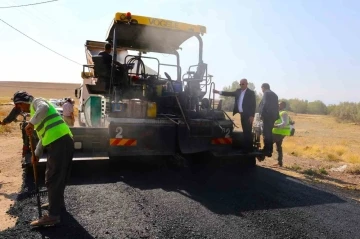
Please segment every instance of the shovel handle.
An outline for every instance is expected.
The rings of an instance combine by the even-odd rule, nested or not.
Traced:
[[[38,211],[39,219],[42,217],[41,206],[39,191],[38,182],[37,162],[34,159],[33,165],[33,169],[35,185],[36,190],[37,200]],[[34,157],[36,159],[34,145],[32,138],[33,139],[32,135],[29,136],[29,137],[31,153],[32,153],[32,157]]]
[[[31,149],[32,158],[36,158],[34,146],[33,139],[32,141],[32,136],[29,136],[30,149]],[[33,164],[34,178],[36,185],[37,183],[37,167],[36,162],[32,162]]]

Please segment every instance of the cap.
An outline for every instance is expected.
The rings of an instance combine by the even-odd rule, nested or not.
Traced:
[[[16,92],[15,92],[13,97],[12,99],[14,103],[14,104],[21,103],[25,103],[29,104],[32,100],[33,98],[34,97],[25,91],[18,91]]]

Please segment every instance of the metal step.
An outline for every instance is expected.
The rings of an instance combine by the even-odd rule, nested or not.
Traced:
[[[105,160],[109,159],[108,154],[107,152],[103,152],[85,153],[77,152],[74,154],[73,161],[96,160]],[[47,157],[45,153],[43,156],[39,158],[39,163],[43,163],[47,162]]]

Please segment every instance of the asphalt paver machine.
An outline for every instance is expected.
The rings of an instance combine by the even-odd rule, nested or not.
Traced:
[[[87,64],[83,66],[82,76],[83,82],[80,87],[75,90],[75,94],[79,101],[79,126],[70,127],[74,136],[75,150],[74,160],[111,159],[120,159],[124,156],[192,155],[205,152],[221,159],[228,157],[249,162],[249,165],[256,165],[256,157],[262,156],[257,151],[260,145],[259,134],[254,131],[253,152],[245,153],[241,151],[242,139],[242,132],[234,132],[235,124],[221,108],[221,104],[216,106],[212,90],[216,87],[208,70],[208,66],[203,60],[203,42],[202,37],[206,32],[206,27],[167,20],[118,12],[115,16],[106,35],[105,42],[87,40],[85,45]],[[183,70],[180,65],[180,46],[191,38],[196,38],[198,42],[198,53],[194,53],[194,64]],[[109,67],[105,65],[102,56],[98,55],[106,43],[110,43],[112,47],[112,61],[118,60],[120,64]],[[161,62],[158,58],[152,56],[153,53],[173,55],[174,62],[168,63]],[[153,60],[156,71],[145,64],[144,60]],[[172,69],[173,75],[161,70],[167,67]],[[40,161],[46,161],[46,155]]]

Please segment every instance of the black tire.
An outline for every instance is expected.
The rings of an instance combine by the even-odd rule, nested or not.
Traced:
[[[247,166],[250,168],[255,168],[256,166],[256,158],[254,157],[249,157],[247,162]]]

